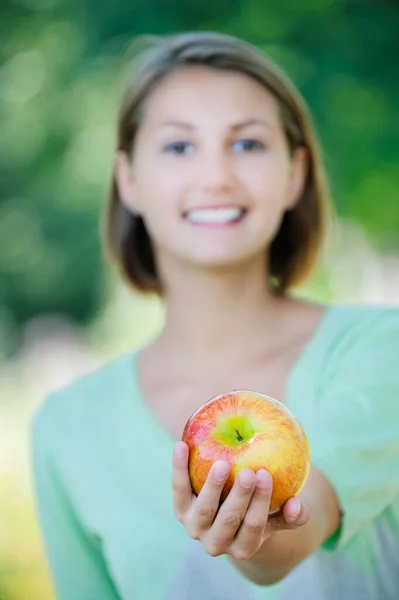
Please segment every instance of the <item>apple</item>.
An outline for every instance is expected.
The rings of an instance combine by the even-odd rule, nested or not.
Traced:
[[[230,462],[231,470],[221,494],[221,503],[225,500],[240,470],[248,468],[255,472],[260,469],[267,469],[273,477],[273,487],[269,513],[278,513],[289,498],[297,495],[305,484],[310,468],[310,451],[307,437],[300,423],[285,405],[271,397],[249,390],[239,389],[218,395],[201,405],[188,420],[184,428],[182,439],[189,447],[189,473],[194,494],[198,495],[214,462],[218,460]]]

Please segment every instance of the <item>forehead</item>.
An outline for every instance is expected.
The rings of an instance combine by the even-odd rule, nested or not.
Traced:
[[[265,116],[265,112],[271,118],[278,120],[278,105],[273,95],[259,82],[249,75],[237,71],[221,70],[204,66],[185,66],[165,77],[154,89],[146,101],[145,118],[157,121],[172,117],[185,117],[194,119],[205,113],[221,112],[226,115],[248,118]]]

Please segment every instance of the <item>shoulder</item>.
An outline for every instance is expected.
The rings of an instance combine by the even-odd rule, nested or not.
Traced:
[[[327,309],[332,327],[336,330],[337,334],[355,335],[361,331],[370,327],[376,328],[383,327],[388,323],[399,325],[399,308],[381,305],[357,305],[333,304]]]
[[[91,372],[77,379],[63,388],[52,392],[48,394],[34,412],[31,419],[31,428],[34,438],[38,436],[56,436],[57,432],[65,435],[79,429],[96,429],[100,423],[107,422],[112,411],[117,409],[118,398],[121,402],[129,384],[130,377],[134,377],[131,370],[133,353],[122,355]]]
[[[339,380],[346,380],[370,382],[386,381],[387,377],[391,378],[394,371],[398,373],[397,364],[399,353],[399,308],[387,306],[359,305],[335,305],[330,308],[324,331],[324,370],[324,381]]]
[[[360,351],[376,343],[389,342],[387,343],[399,345],[399,308],[387,306],[361,305],[332,305],[327,311],[327,317],[323,332],[330,351],[338,355],[345,354],[352,349]]]

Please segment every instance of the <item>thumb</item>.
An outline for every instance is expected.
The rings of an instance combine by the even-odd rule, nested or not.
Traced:
[[[310,512],[308,507],[297,497],[293,497],[288,500],[285,504],[283,508],[283,518],[287,529],[293,529],[304,526],[309,520],[310,516]]]

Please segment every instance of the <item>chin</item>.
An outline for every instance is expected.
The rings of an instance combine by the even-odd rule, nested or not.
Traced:
[[[240,269],[244,267],[248,268],[252,264],[254,265],[266,262],[266,250],[263,248],[255,253],[248,253],[248,250],[240,252],[234,251],[204,255],[199,255],[193,256],[191,262],[192,266],[204,270],[216,271]]]

